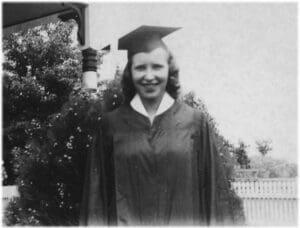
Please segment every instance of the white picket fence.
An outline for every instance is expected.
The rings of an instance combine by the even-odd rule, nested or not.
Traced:
[[[277,178],[273,179],[270,178],[266,179],[252,179],[244,180],[242,179],[232,182],[232,186],[235,191],[242,199],[247,225],[297,225],[297,217],[298,213],[297,202],[297,179],[291,178],[287,179]]]

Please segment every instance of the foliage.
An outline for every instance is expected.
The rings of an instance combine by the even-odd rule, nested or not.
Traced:
[[[3,184],[14,184],[15,176],[12,169],[12,151],[14,147],[18,147],[23,148],[28,140],[32,139],[31,131],[27,131],[33,120],[41,124],[47,122],[50,115],[59,111],[62,106],[68,99],[70,93],[75,83],[79,81],[81,72],[80,55],[80,51],[72,46],[72,32],[74,27],[73,23],[59,23],[55,24],[43,25],[29,30],[25,32],[15,33],[3,38],[4,61],[3,66],[4,73],[3,78],[3,148],[4,167],[7,173],[7,178],[3,180]]]
[[[14,159],[14,171],[18,174],[17,183],[20,194],[20,199],[14,199],[10,204],[5,216],[7,225],[78,225],[78,221],[84,176],[84,172],[86,160],[86,152],[91,146],[92,141],[104,108],[108,111],[118,106],[123,101],[122,97],[118,92],[116,82],[105,82],[106,89],[99,94],[92,100],[89,94],[81,90],[72,92],[69,100],[62,108],[60,113],[52,115],[48,125],[41,126],[37,121],[33,121],[28,129],[33,135],[32,140],[26,145],[24,149],[20,147],[15,147],[13,151]],[[106,102],[102,101],[103,97],[107,97]],[[107,101],[115,106],[108,106]]]
[[[241,168],[250,168],[250,159],[248,157],[246,149],[248,147],[243,141],[239,141],[239,145],[238,146],[235,150],[236,159],[239,164]]]
[[[61,112],[52,116],[47,126],[40,126],[38,122],[32,123],[32,131],[35,137],[25,146],[25,149],[18,147],[14,148],[14,171],[18,174],[17,183],[20,194],[20,199],[14,202],[15,206],[11,211],[7,209],[8,226],[19,222],[22,225],[76,225],[79,212],[79,200],[82,195],[82,191],[83,179],[86,156],[86,152],[91,145],[94,133],[97,127],[97,123],[101,118],[100,114],[102,107],[99,99],[91,100],[87,94],[81,92],[71,97],[69,102],[64,105]],[[16,208],[22,208],[21,212],[17,211]],[[33,218],[30,220],[23,218]]]
[[[260,159],[260,157],[256,156],[250,158],[251,162],[250,164],[253,169],[258,169],[258,177],[261,178],[295,178],[298,176],[297,169],[297,164],[286,162],[288,161],[273,158],[265,155],[264,159]]]
[[[271,144],[271,141],[265,140],[259,140],[261,141],[256,141],[257,150],[263,155],[261,156],[265,156],[268,152],[272,150],[272,148],[270,144]]]
[[[72,34],[75,23],[57,23],[55,24],[46,24],[28,30],[10,34],[3,39],[3,48],[5,56],[4,70],[16,74],[21,79],[29,75],[36,76],[38,80],[42,80],[42,75],[38,75],[45,69],[51,68],[55,66],[70,65],[76,68],[79,63],[78,58],[80,54],[72,44]],[[77,59],[73,56],[77,54]]]
[[[3,45],[5,54],[3,87],[4,95],[4,128],[3,132],[4,152],[4,184],[17,184],[21,198],[12,199],[5,213],[5,224],[10,225],[73,225],[77,224],[82,187],[86,151],[91,146],[92,136],[102,113],[102,106],[109,110],[109,102],[112,107],[120,104],[122,97],[115,95],[108,99],[106,103],[101,102],[104,98],[108,98],[111,93],[103,92],[95,99],[90,99],[90,95],[82,91],[76,87],[81,75],[80,51],[72,45],[71,36],[74,24],[59,23],[42,26],[4,38]],[[108,91],[112,91],[117,87],[112,83],[105,82],[106,87],[114,87]],[[101,60],[98,54],[98,64]]]

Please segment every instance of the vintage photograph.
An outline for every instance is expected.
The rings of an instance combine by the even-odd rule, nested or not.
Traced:
[[[110,2],[106,1],[62,2],[17,2],[7,1],[2,3],[2,218],[3,226],[298,226],[297,86],[298,30],[298,2],[293,2],[236,2],[130,1]]]

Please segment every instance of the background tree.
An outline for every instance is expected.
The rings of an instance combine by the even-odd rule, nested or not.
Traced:
[[[257,150],[261,153],[263,157],[270,151],[272,150],[272,148],[270,144],[271,144],[271,141],[267,140],[259,140],[255,142],[257,147]]]
[[[250,160],[247,154],[247,152],[246,150],[248,146],[242,141],[239,141],[238,146],[235,150],[236,159],[239,164],[241,168],[250,168]]]

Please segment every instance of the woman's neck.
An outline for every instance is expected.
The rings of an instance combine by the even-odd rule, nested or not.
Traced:
[[[144,106],[146,111],[150,117],[156,116],[155,115],[156,113],[162,100],[163,96],[160,97],[156,99],[145,99],[141,98],[141,100]]]

